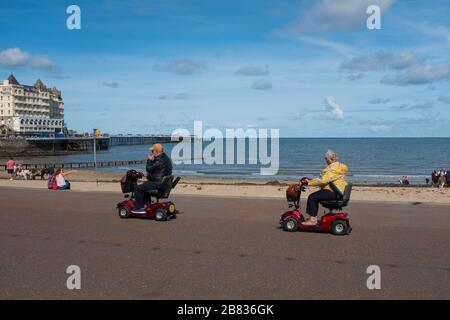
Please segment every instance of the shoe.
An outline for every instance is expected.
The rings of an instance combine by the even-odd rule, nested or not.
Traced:
[[[310,219],[302,223],[302,225],[307,226],[316,226],[318,223],[318,219],[316,218],[311,217]]]
[[[140,208],[142,209],[133,209],[131,212],[134,214],[146,214],[146,212],[145,208]]]

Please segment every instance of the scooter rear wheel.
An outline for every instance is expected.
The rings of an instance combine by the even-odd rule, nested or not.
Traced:
[[[345,235],[349,234],[349,227],[347,223],[345,221],[341,220],[337,220],[332,223],[331,232],[336,235]]]
[[[294,232],[298,231],[298,222],[293,218],[287,218],[283,223],[283,230],[289,232]]]
[[[156,221],[166,221],[168,217],[167,216],[166,210],[162,209],[163,208],[159,208],[155,210],[153,214]]]

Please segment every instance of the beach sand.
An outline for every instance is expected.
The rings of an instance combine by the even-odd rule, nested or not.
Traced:
[[[271,198],[284,199],[287,182],[282,182],[266,180],[248,180],[193,177],[182,177],[181,181],[171,193],[176,194],[202,196],[264,198]],[[396,202],[421,203],[450,204],[450,188],[438,189],[425,186],[393,186],[375,185],[371,186],[357,185],[353,187],[351,199],[355,201]],[[119,181],[124,173],[104,172],[89,170],[81,170],[68,176],[73,191],[88,192],[97,191],[121,193]],[[47,189],[47,180],[23,180],[9,181],[5,172],[0,172],[0,186],[23,188],[32,188]],[[318,189],[311,187],[301,196],[305,200],[308,194]]]

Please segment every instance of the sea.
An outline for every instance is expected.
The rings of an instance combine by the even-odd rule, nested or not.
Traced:
[[[397,184],[399,177],[407,175],[411,184],[425,184],[426,178],[430,179],[431,171],[443,168],[450,168],[450,138],[279,138],[279,168],[275,175],[261,175],[261,167],[269,167],[259,163],[259,160],[251,156],[248,147],[248,141],[246,141],[245,163],[237,164],[206,164],[202,160],[200,164],[193,164],[194,156],[179,154],[173,155],[174,160],[184,160],[184,163],[174,163],[174,175],[220,178],[247,179],[258,179],[284,181],[293,181],[303,177],[316,177],[326,165],[323,154],[330,149],[336,152],[339,157],[339,161],[345,163],[349,169],[347,176],[348,180],[360,184]],[[126,160],[144,160],[148,151],[149,145],[127,145],[114,147],[106,151],[97,151],[97,161]],[[93,161],[93,153],[85,153],[60,156],[24,158],[17,158],[15,162],[24,163],[52,163]],[[131,168],[138,169],[145,169],[144,165],[135,167],[125,167],[103,168],[99,170],[125,172]],[[223,146],[223,160],[227,156],[226,141],[217,140],[216,143]],[[165,144],[166,153],[172,156],[172,150],[176,144]],[[203,150],[212,142],[203,142]],[[250,164],[251,160],[256,160],[257,164]],[[267,154],[271,154],[270,147]],[[238,142],[234,141],[236,147]],[[211,153],[219,158],[217,154]]]

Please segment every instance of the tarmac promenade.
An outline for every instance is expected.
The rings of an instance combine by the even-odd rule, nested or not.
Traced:
[[[450,299],[450,205],[376,203],[353,201],[348,208],[353,229],[352,235],[342,237],[316,233],[287,233],[278,228],[279,215],[287,208],[287,203],[281,199],[263,199],[174,195],[173,199],[181,212],[177,219],[167,222],[138,219],[119,219],[114,205],[122,199],[120,192],[52,192],[47,190],[0,187],[0,299],[90,299],[310,299]],[[81,270],[81,290],[69,290],[66,286],[68,265],[78,265]],[[365,284],[369,275],[365,271],[372,264],[381,268],[381,290],[369,290]]]

